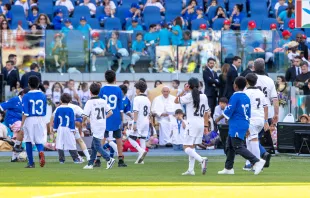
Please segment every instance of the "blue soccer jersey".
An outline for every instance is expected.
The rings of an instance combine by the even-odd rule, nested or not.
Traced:
[[[66,127],[70,129],[71,131],[75,131],[75,116],[74,111],[71,107],[62,105],[55,110],[54,124],[53,128],[55,131],[60,127]]]
[[[47,105],[47,101],[46,97],[44,93],[38,90],[32,90],[25,94],[22,100],[23,110],[23,114],[28,117],[37,116],[45,116],[46,114]]]
[[[251,115],[251,109],[250,100],[248,96],[243,92],[235,92],[230,99],[228,105],[225,109],[223,114],[225,118],[229,120],[229,136],[232,137],[237,137],[241,139],[244,139],[246,133],[249,128],[249,123]]]
[[[123,110],[125,114],[131,112],[132,108],[131,110],[131,103],[127,96],[126,95],[123,99]]]
[[[103,87],[102,87],[98,96],[106,100],[110,106],[113,112],[112,116],[111,116],[108,118],[107,119],[106,131],[115,131],[120,129],[120,127],[122,120],[121,116],[121,112],[123,112],[123,98],[121,89],[116,85],[112,85],[108,84]]]
[[[0,108],[2,111],[6,111],[5,122],[8,126],[12,125],[17,121],[21,121],[22,119],[22,100],[20,96],[15,96],[17,97],[14,97],[5,102],[0,104]]]

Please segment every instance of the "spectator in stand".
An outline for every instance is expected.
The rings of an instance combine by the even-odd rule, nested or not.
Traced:
[[[90,47],[91,45],[91,50],[92,66],[92,71],[95,72],[96,70],[96,62],[97,56],[104,56],[106,51],[104,43],[99,39],[100,34],[98,33],[100,32],[93,32],[92,35],[93,40],[92,41]]]
[[[284,45],[290,42],[291,41],[290,36],[291,38],[291,34],[288,30],[284,30],[282,33],[282,38],[279,43],[279,47],[282,47],[283,49],[283,45]]]
[[[231,24],[230,20],[225,20],[223,26],[222,31],[231,31]]]
[[[25,16],[29,16],[28,15],[29,6],[27,0],[17,0],[15,3],[15,5],[22,6],[24,10],[25,14]]]
[[[63,34],[63,38],[66,39],[67,37],[68,32],[72,30],[73,30],[73,25],[72,27],[71,20],[68,18],[64,20],[64,24],[66,24],[62,27],[61,32]]]
[[[104,9],[104,13],[103,13],[98,17],[97,17],[99,21],[101,27],[104,27],[105,20],[108,18],[112,18],[115,16],[112,17],[111,12],[110,6],[105,6]]]
[[[150,56],[151,60],[150,66],[148,70],[149,70],[149,73],[152,73],[153,68],[152,68],[155,63],[155,57],[156,59],[155,52],[155,48],[158,42],[159,36],[157,31],[156,30],[156,24],[151,24],[149,28],[149,32],[144,35],[144,40],[146,44],[147,48],[148,55]]]
[[[287,8],[287,10],[280,13],[278,17],[277,18],[278,23],[280,24],[284,24],[285,21],[289,18],[295,18],[295,10],[294,5],[290,4]]]
[[[300,33],[299,32],[296,36],[296,42],[300,43],[299,44],[298,46],[298,50],[299,50],[304,52],[304,57],[307,61],[308,59],[308,48],[306,44],[305,43],[304,41],[303,43],[302,36],[304,36]]]
[[[59,73],[62,73],[63,66],[65,65],[65,61],[64,46],[62,40],[62,35],[60,33],[56,33],[54,36],[54,41],[53,41],[50,43],[52,51],[52,55],[54,59],[56,68]]]
[[[253,73],[254,67],[254,61],[249,61],[247,65],[247,69],[243,71],[243,72],[239,75],[245,77],[247,74],[252,73]]]
[[[37,76],[41,84],[41,74],[39,72],[39,68],[38,64],[34,63],[32,63],[30,67],[30,69],[31,71],[24,74],[21,79],[20,84],[21,88],[25,89],[26,88],[28,87],[28,80],[30,76]]]
[[[287,69],[285,76],[286,81],[288,82],[292,82],[293,83],[296,79],[296,78],[300,73],[301,75],[301,71],[300,67],[301,63],[301,58],[300,56],[296,56],[294,59],[293,64],[293,66]]]
[[[9,26],[9,22],[7,20],[3,20],[0,25],[1,37],[1,43],[0,41],[2,49],[5,48],[9,48],[13,47],[13,38],[14,38],[12,30],[10,30]]]
[[[87,6],[88,7],[90,11],[90,14],[93,18],[95,16],[96,12],[96,7],[92,2],[91,4],[90,0],[84,0],[84,2],[79,5],[82,6]]]
[[[75,87],[75,81],[72,79],[70,79],[67,84],[68,87],[64,89],[64,93],[66,93],[70,94],[72,98],[72,102],[77,105],[80,105],[80,99],[78,95],[78,93]]]
[[[275,5],[274,7],[275,13],[276,18],[278,15],[278,10],[280,6],[288,6],[288,4],[284,1],[286,0],[278,0],[278,1]]]
[[[270,23],[270,30],[275,31],[277,30],[277,24],[276,23],[272,23],[271,25]]]
[[[181,13],[184,19],[188,21],[191,21],[193,16],[195,15],[195,7],[198,5],[196,0],[191,0],[188,6],[183,9]]]
[[[196,6],[195,11],[196,9],[196,12],[193,16],[192,14],[191,20],[200,19],[201,19],[205,18],[204,14],[204,10],[203,12],[204,8],[201,6]]]
[[[192,45],[191,32],[188,30],[187,30],[183,32],[183,36],[182,43],[183,46],[191,46]]]
[[[6,18],[4,14],[0,14],[0,25],[2,21],[6,20]]]
[[[155,6],[159,8],[160,10],[160,12],[165,12],[165,9],[161,3],[160,0],[147,0],[147,1],[144,7],[145,8],[149,6]]]
[[[133,3],[132,2],[131,7],[128,11],[125,16],[126,21],[127,20],[131,18],[140,18],[141,11],[140,8],[139,4],[135,3]]]
[[[224,96],[224,92],[226,84],[227,76],[228,70],[229,72],[230,65],[226,63],[227,64],[222,65],[221,72],[221,74],[219,76],[219,98],[222,98]]]
[[[50,82],[46,80],[44,81],[42,82],[44,83],[42,83],[44,87],[46,96],[49,96],[47,97],[51,98],[52,92],[50,88]]]
[[[35,23],[43,30],[48,30],[52,29],[52,26],[50,21],[47,15],[45,14],[39,14],[39,17],[37,19]]]
[[[37,2],[38,4],[38,0],[30,0],[30,9],[35,6],[38,7]]]
[[[60,103],[60,98],[63,92],[63,88],[61,84],[59,82],[55,82],[52,87],[52,102],[55,104]]]
[[[41,30],[39,30],[36,24],[32,24],[30,27],[30,32],[27,32],[26,37],[25,35],[27,43],[27,47],[31,49],[33,48],[40,47],[41,42],[42,38],[42,34]]]
[[[131,25],[126,29],[129,31],[143,31],[143,30],[142,26],[138,24],[138,19],[136,18],[132,18],[131,23]]]
[[[39,14],[39,8],[37,6],[33,6],[32,8],[31,6],[31,10],[32,14],[29,14],[27,18],[27,19],[29,26],[30,26],[35,23],[35,22],[38,18]]]
[[[78,30],[84,35],[82,36],[88,37],[90,32],[92,31],[92,29],[90,25],[88,24],[87,23],[86,17],[82,16],[80,19],[80,24],[77,28],[77,30]]]
[[[114,2],[112,1],[114,0],[103,0],[102,3],[98,4],[105,7],[108,6],[109,6],[111,10],[111,14],[115,14],[116,10],[116,6]],[[99,0],[96,0],[97,3]]]
[[[233,11],[230,17],[230,22],[232,23],[231,28],[231,29],[236,30],[240,30],[240,26],[242,21],[244,17],[244,15],[245,14],[241,13],[243,9],[243,4],[236,4],[234,7]]]
[[[213,23],[216,19],[221,18],[228,19],[225,12],[223,7],[219,6],[216,11],[216,16],[212,19]]]
[[[88,83],[84,82],[80,84],[78,90],[78,92],[79,98],[82,104],[82,108],[84,107],[86,103],[91,97],[89,89]]]
[[[109,40],[107,46],[108,52],[114,56],[117,60],[118,64],[118,68],[116,72],[116,73],[120,73],[122,68],[121,66],[122,64],[122,56],[119,52],[119,51],[122,47],[122,44],[120,40],[119,39],[119,32],[114,31],[113,33],[112,31],[112,36]]]
[[[11,11],[11,5],[9,4],[5,4],[3,7],[3,14],[5,14],[6,19],[9,23],[10,24],[11,24],[12,18],[13,17]]]
[[[173,24],[172,31],[171,29],[172,34],[171,39],[172,45],[180,45],[182,42],[182,36],[183,38],[182,29],[182,21],[181,17],[178,17],[174,19]]]
[[[297,50],[298,48],[299,43],[295,41],[292,41],[287,44],[288,50],[288,55],[287,55],[289,60],[291,61],[295,58],[293,57],[300,56],[300,51]]]
[[[297,87],[298,87],[304,91],[306,91],[308,85],[308,81],[310,78],[310,72],[308,70],[308,63],[306,62],[302,62],[301,67],[301,74],[296,77]]]
[[[60,8],[58,9],[57,9],[55,13],[56,15],[54,18],[52,23],[53,23],[55,31],[56,30],[61,30],[63,25],[63,12],[61,8]]]
[[[233,59],[233,62],[229,69],[229,70],[227,74],[226,84],[224,94],[225,97],[229,100],[230,98],[233,94],[235,92],[233,86],[235,80],[238,76],[238,69],[241,65],[241,57],[237,56],[236,55]]]
[[[210,5],[207,9],[206,13],[208,13],[211,6],[212,7],[218,6],[217,0],[212,0]]]
[[[11,61],[7,61],[6,64],[5,68],[6,72],[5,74],[4,72],[4,79],[6,82],[8,86],[9,84],[11,91],[16,88],[17,84],[20,80],[18,74],[13,65],[13,62]]]
[[[74,7],[71,1],[72,0],[57,0],[55,4],[57,6],[63,6],[67,7],[68,10],[70,15],[73,13],[74,9]]]
[[[145,56],[145,46],[146,48],[144,41],[142,40],[143,36],[142,33],[137,33],[136,35],[136,39],[137,40],[133,41],[132,48],[133,53],[132,55],[131,64],[129,68],[129,69],[131,73],[135,73],[134,67],[135,67],[136,62],[140,60],[141,56]]]
[[[169,25],[164,22],[162,22],[161,25],[162,25],[161,29],[158,34],[159,40],[159,46],[166,46],[171,45],[171,41],[172,33],[168,28],[169,28]]]
[[[310,71],[310,63],[306,58],[305,60],[304,53],[302,50],[300,53],[300,56],[302,60],[303,61],[308,63],[308,71]]]
[[[162,81],[159,80],[155,80],[154,84],[154,88],[158,88],[156,87],[162,84]]]

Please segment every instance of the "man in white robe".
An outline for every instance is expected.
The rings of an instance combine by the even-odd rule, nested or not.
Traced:
[[[155,116],[156,120],[159,124],[159,145],[165,145],[171,143],[171,139],[170,134],[171,136],[171,132],[170,125],[171,127],[170,121],[172,116],[173,116],[176,109],[182,109],[182,107],[178,104],[174,104],[175,96],[171,95],[170,96],[170,91],[169,87],[165,86],[162,89],[162,95],[158,96],[153,100],[151,110],[152,114]]]

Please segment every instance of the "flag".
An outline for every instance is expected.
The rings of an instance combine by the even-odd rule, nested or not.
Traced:
[[[295,10],[296,20],[295,24],[296,28],[310,28],[310,1],[308,0],[296,0],[295,5]]]

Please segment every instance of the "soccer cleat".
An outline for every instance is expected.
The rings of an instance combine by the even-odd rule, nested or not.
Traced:
[[[244,172],[245,171],[251,171],[252,169],[252,165],[250,164],[246,165],[243,167]]]
[[[89,169],[87,170],[93,169],[93,165],[87,165],[82,168],[84,169]]]
[[[84,163],[86,161],[82,158],[84,157],[78,156],[80,162],[81,160],[81,163]]]
[[[76,164],[82,164],[84,162],[79,159],[77,159],[73,162]]]
[[[118,167],[127,167],[127,165],[125,164],[123,159],[119,159],[118,163]]]
[[[64,164],[66,162],[64,161],[60,161],[60,164]]]
[[[139,164],[142,162],[147,154],[147,152],[145,151],[140,153],[139,154],[137,161]]]
[[[229,170],[225,168],[221,171],[218,171],[218,174],[222,175],[226,174],[229,175],[233,175],[234,173],[234,169],[231,169]]]
[[[27,165],[25,168],[35,168],[35,164],[33,163],[32,165],[28,164]]]
[[[188,170],[180,175],[184,176],[189,175],[194,176],[195,174],[195,172],[193,171],[188,171]]]
[[[140,163],[137,162],[139,161],[136,161],[135,164],[144,164],[144,161],[143,161]]]
[[[111,169],[113,166],[115,162],[115,159],[114,158],[110,158],[110,159],[107,163],[107,168],[105,169]]]
[[[11,162],[18,162],[18,158],[13,159],[15,160],[11,159]]]
[[[43,151],[39,152],[40,166],[43,167],[44,167],[45,163],[45,156]]]
[[[94,167],[101,167],[101,161],[100,160],[96,160],[94,164]]]
[[[205,157],[201,158],[204,160],[201,162],[201,167],[202,173],[204,176],[207,170],[207,167],[208,159]]]
[[[22,149],[21,145],[17,145],[19,146],[14,146],[13,149],[14,152],[19,153],[23,151],[23,147]]]
[[[255,164],[253,167],[254,171],[255,169],[254,174],[257,175],[262,171],[262,170],[266,162],[265,160],[261,159],[259,159],[261,160],[256,163]]]
[[[266,161],[266,162],[264,166],[266,168],[268,168],[270,166],[271,154],[267,152],[265,152],[262,158]]]

